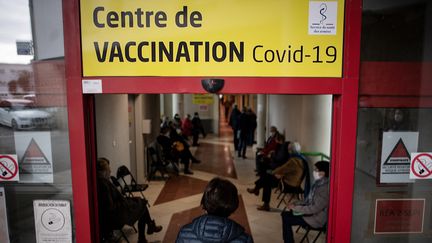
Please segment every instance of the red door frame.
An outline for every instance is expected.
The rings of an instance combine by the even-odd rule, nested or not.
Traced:
[[[327,242],[337,243],[350,241],[352,206],[354,178],[355,152],[357,121],[359,74],[360,52],[361,12],[361,0],[346,0],[345,11],[344,53],[343,78],[225,78],[226,84],[222,93],[299,94],[334,94],[333,108],[332,151],[332,169],[329,220],[327,238]],[[81,243],[92,242],[97,242],[94,214],[93,197],[95,191],[92,173],[95,165],[90,162],[94,160],[95,152],[92,116],[93,112],[88,110],[92,103],[92,95],[83,95],[81,86],[82,76],[80,36],[79,0],[63,0],[63,9],[67,90],[69,133],[73,193],[74,217],[76,229],[76,241]],[[200,83],[201,77],[90,77],[103,79],[103,93],[204,93]]]

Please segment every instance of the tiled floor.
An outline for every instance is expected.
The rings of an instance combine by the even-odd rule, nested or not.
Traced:
[[[197,216],[203,213],[200,207],[200,202],[203,189],[209,180],[217,176],[230,180],[237,186],[241,203],[238,210],[231,217],[253,235],[254,242],[261,243],[269,242],[276,243],[282,242],[282,227],[280,214],[281,210],[276,208],[277,202],[276,198],[277,194],[273,194],[271,203],[272,209],[269,213],[255,210],[261,203],[261,198],[247,193],[246,189],[252,186],[256,178],[254,170],[255,165],[253,149],[248,147],[247,159],[237,158],[233,150],[231,129],[224,122],[221,126],[221,135],[218,137],[210,135],[200,141],[201,146],[192,148],[192,153],[201,160],[201,164],[192,164],[193,175],[182,175],[171,178],[166,182],[162,181],[149,181],[150,186],[145,193],[151,205],[150,212],[155,221],[164,227],[160,233],[146,236],[150,243],[162,242],[171,243],[175,241],[179,228],[183,225],[190,222]],[[137,234],[128,230],[130,242],[136,242]],[[299,233],[296,237],[300,239],[303,234]],[[325,237],[320,237],[321,242],[325,242]]]

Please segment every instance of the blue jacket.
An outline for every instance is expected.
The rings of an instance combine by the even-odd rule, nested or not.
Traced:
[[[176,243],[253,243],[251,236],[247,234],[242,226],[235,222],[227,218],[210,215],[203,215],[199,217],[194,219],[191,223],[186,225],[182,227],[177,237]]]

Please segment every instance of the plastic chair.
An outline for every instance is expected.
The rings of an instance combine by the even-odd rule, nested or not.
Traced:
[[[119,183],[121,187],[121,191],[125,196],[132,197],[134,192],[140,192],[141,195],[144,200],[145,198],[143,191],[144,191],[148,188],[148,184],[138,184],[135,179],[132,175],[127,167],[123,165],[118,168],[117,173],[117,180]],[[127,183],[126,177],[130,177],[129,183]]]

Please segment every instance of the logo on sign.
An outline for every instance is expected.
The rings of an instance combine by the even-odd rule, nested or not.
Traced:
[[[23,157],[22,161],[21,166],[22,173],[30,173],[28,174],[43,173],[52,172],[52,168],[51,164],[39,146],[33,138],[32,138],[27,149],[24,154]]]
[[[410,162],[411,158],[410,155],[402,139],[399,139],[392,151],[387,158],[384,163],[382,169],[382,174],[387,174],[408,173],[409,171]]]
[[[410,178],[413,179],[427,179],[432,178],[432,153],[413,153],[413,158],[411,162]]]
[[[0,155],[0,181],[19,181],[18,166],[16,155]]]

